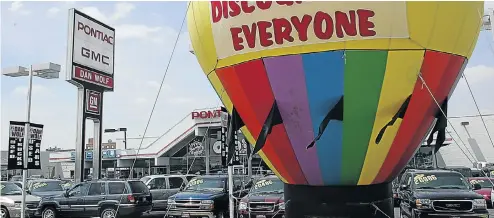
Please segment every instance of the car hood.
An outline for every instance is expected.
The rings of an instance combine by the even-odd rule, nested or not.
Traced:
[[[422,199],[443,200],[448,200],[452,199],[459,200],[480,199],[484,198],[483,197],[483,196],[471,190],[467,190],[447,189],[439,189],[435,190],[431,189],[426,189],[422,190],[416,190],[414,194],[414,197],[418,199]]]
[[[490,196],[491,194],[491,190],[493,189],[489,188],[485,188],[481,189],[474,191],[479,194],[484,195]]]
[[[8,201],[21,202],[22,200],[22,195],[7,195],[3,196],[0,196],[0,200],[1,202]],[[40,201],[40,197],[35,196],[31,195],[26,195],[26,202],[38,202]]]
[[[48,192],[33,192],[32,195],[42,197],[46,197],[57,196],[61,195],[66,191],[52,191]]]
[[[282,202],[284,198],[284,194],[282,193],[251,193],[244,197],[242,201],[247,202],[273,202],[277,203],[278,202]]]
[[[195,191],[191,192],[187,191],[189,192],[182,192],[175,194],[175,195],[171,197],[176,200],[211,200],[223,194],[223,192],[221,191]]]

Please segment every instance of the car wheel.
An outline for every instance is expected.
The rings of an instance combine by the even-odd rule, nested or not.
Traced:
[[[115,218],[116,216],[116,210],[113,208],[106,208],[101,211],[100,218]]]
[[[44,208],[44,209],[42,213],[42,216],[40,217],[45,218],[55,218],[57,217],[57,213],[56,210],[52,207],[48,207]]]
[[[2,218],[10,218],[10,216],[7,208],[3,207],[2,207],[0,211],[1,217]]]

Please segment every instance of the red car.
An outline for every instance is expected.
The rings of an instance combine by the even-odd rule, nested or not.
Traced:
[[[485,200],[486,200],[487,204],[488,207],[492,207],[493,205],[492,199],[491,192],[493,188],[494,179],[490,179],[486,177],[473,177],[469,178],[469,180],[472,185],[475,184],[479,184],[481,187],[481,189],[474,191],[477,192],[479,194],[483,195]]]

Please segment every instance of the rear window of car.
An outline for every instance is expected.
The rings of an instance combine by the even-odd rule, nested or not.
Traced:
[[[129,181],[129,184],[132,192],[135,193],[149,193],[149,190],[147,186],[141,181]]]

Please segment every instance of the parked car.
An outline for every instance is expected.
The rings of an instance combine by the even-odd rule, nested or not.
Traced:
[[[475,190],[475,192],[483,196],[487,203],[488,208],[494,207],[493,206],[491,192],[493,188],[494,179],[490,179],[486,177],[476,177],[474,178],[469,178],[469,180],[472,185],[479,184],[481,188],[479,190]]]
[[[168,198],[168,217],[178,218],[179,217],[195,217],[222,218],[227,216],[228,212],[229,197],[228,192],[228,177],[225,175],[209,175],[205,176],[199,176],[191,180],[184,189],[184,190]],[[246,195],[251,185],[244,176],[234,176],[233,181],[234,181],[233,194],[236,197],[241,198]]]
[[[22,194],[23,190],[18,186],[12,182],[0,182],[0,199],[1,211],[0,209],[1,218],[21,218],[21,210]],[[34,196],[30,195],[26,195],[26,217],[33,217],[41,198]]]
[[[140,179],[149,189],[151,192],[153,200],[153,210],[158,211],[166,211],[167,207],[167,202],[169,197],[179,192],[192,178],[196,177],[196,175],[149,175],[151,176],[146,176]]]
[[[280,218],[284,217],[285,210],[284,197],[284,183],[276,176],[269,176],[261,178],[255,180],[248,194],[241,199],[238,208],[239,218],[254,218],[261,217]]]
[[[67,190],[63,195],[57,196],[46,197],[41,200],[36,215],[46,218],[63,217],[100,217],[104,218],[125,217],[139,217],[144,213],[151,210],[152,204],[152,198],[149,190],[140,180],[116,181],[95,181],[93,180],[80,183]]]
[[[65,191],[65,190],[61,181],[60,180],[50,179],[39,179],[37,180],[29,180],[26,186],[27,188],[28,193],[32,194],[33,195],[42,197],[51,196],[62,195]]]
[[[480,189],[480,185],[476,184],[472,187],[466,178],[458,172],[447,170],[407,170],[400,181],[399,194],[401,201],[400,206],[401,216],[413,218],[420,217],[427,217],[431,216],[436,217],[440,216],[445,217],[488,217],[487,205],[483,196],[473,192]]]

